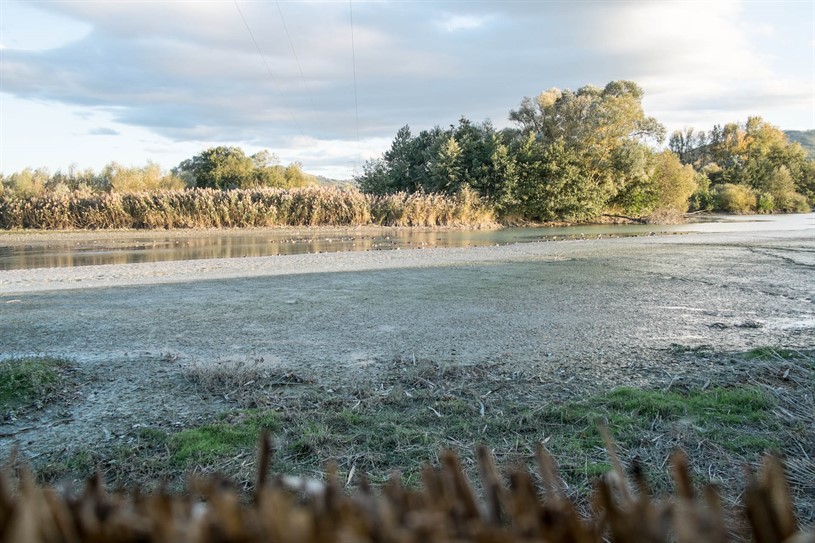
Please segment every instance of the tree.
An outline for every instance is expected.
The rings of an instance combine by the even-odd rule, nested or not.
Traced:
[[[171,190],[180,190],[186,188],[184,180],[174,174],[164,175],[159,164],[148,161],[145,167],[127,167],[115,162],[108,163],[97,177],[97,185],[103,189],[112,192],[137,192]]]
[[[437,192],[452,193],[461,185],[461,170],[460,161],[462,153],[461,148],[454,137],[449,136],[439,147],[434,158],[429,162],[428,167],[430,174],[430,184],[426,187],[431,192]]]
[[[285,167],[279,165],[277,157],[265,150],[248,157],[241,148],[220,146],[208,149],[193,157],[182,162],[172,173],[188,180],[196,187],[226,189],[261,187],[272,187],[287,188],[304,186],[316,183],[314,178],[304,173],[300,165],[295,163]]]
[[[363,173],[355,179],[359,186],[361,191],[373,194],[387,194],[395,192],[386,162],[383,158],[377,158],[366,161],[363,166]]]
[[[815,201],[815,164],[809,160],[805,151],[796,143],[790,143],[783,131],[754,115],[744,123],[729,123],[723,126],[714,126],[706,142],[697,141],[697,147],[691,151],[697,157],[694,164],[700,172],[704,173],[713,185],[727,184],[744,185],[758,195],[760,208],[765,212],[803,210],[807,201],[813,206]],[[734,193],[732,189],[727,189],[726,194]]]
[[[509,118],[517,123],[524,132],[533,132],[546,143],[563,137],[570,144],[583,144],[588,147],[597,146],[612,148],[621,141],[651,139],[662,141],[666,130],[655,118],[645,116],[641,103],[643,95],[642,89],[632,81],[612,81],[603,89],[589,85],[575,92],[553,88],[540,94],[534,101],[525,97],[519,109],[510,112]]]
[[[245,187],[251,184],[253,171],[255,167],[251,158],[246,156],[243,150],[237,147],[218,146],[208,149],[193,157],[182,162],[174,171],[180,174],[190,173],[197,187],[208,188],[228,189]]]
[[[34,170],[27,168],[21,171],[13,173],[3,179],[4,190],[21,197],[31,197],[40,196],[45,190],[50,176],[47,169],[41,168]]]
[[[682,164],[695,164],[707,143],[707,138],[704,131],[697,132],[691,127],[687,127],[683,131],[677,130],[672,133],[669,139],[668,148],[677,155]]]
[[[562,139],[548,146],[541,146],[533,134],[528,134],[525,139],[515,151],[516,161],[517,183],[515,190],[518,209],[522,218],[535,221],[578,221],[587,220],[602,214],[607,200],[605,193],[595,185],[583,182],[582,159],[572,146],[568,146]]]
[[[551,216],[556,209],[571,217],[589,218],[598,215],[619,195],[634,196],[636,186],[643,183],[648,170],[650,155],[649,141],[661,142],[666,129],[653,118],[646,116],[641,104],[643,93],[639,86],[629,81],[612,81],[602,89],[592,86],[585,86],[577,91],[550,89],[533,100],[525,97],[519,109],[510,112],[510,119],[517,122],[523,133],[534,134],[547,161],[565,161],[561,164],[547,165],[545,175],[538,180],[547,186],[532,190],[527,186],[524,190],[527,194],[536,193],[535,202],[545,195],[557,201],[550,206],[535,205],[534,217]]]
[[[656,188],[657,196],[654,208],[670,208],[683,213],[688,210],[690,196],[696,191],[697,187],[696,175],[694,169],[688,164],[683,165],[679,158],[673,153],[669,151],[664,151],[655,155],[653,159],[650,179]]]

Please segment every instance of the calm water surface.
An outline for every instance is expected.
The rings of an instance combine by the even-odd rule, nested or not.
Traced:
[[[465,247],[589,238],[696,232],[720,232],[799,229],[812,228],[815,235],[815,213],[807,215],[715,217],[700,223],[671,226],[639,225],[597,225],[531,228],[506,228],[495,230],[405,230],[383,229],[381,234],[369,229],[325,230],[298,229],[250,231],[173,232],[109,233],[66,234],[63,240],[59,233],[40,240],[35,234],[12,243],[0,236],[0,270],[24,269],[183,260],[300,254],[324,252],[384,250],[436,247]]]

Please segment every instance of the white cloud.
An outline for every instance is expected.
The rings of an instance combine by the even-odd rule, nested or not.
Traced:
[[[2,28],[3,43],[0,49],[34,51],[43,51],[55,49],[80,39],[88,34],[91,30],[91,25],[72,17],[64,16],[51,12],[46,9],[39,9],[34,2],[26,3],[17,1],[3,0],[0,3],[0,13],[3,19]]]
[[[598,53],[608,52],[615,60],[616,77],[630,78],[638,82],[646,92],[645,104],[648,112],[671,127],[677,122],[709,128],[715,123],[743,120],[748,115],[765,114],[770,110],[775,111],[780,119],[790,117],[784,112],[813,110],[815,90],[812,84],[812,67],[784,74],[778,57],[790,57],[790,52],[780,55],[770,49],[777,32],[775,24],[750,20],[746,10],[751,6],[736,2],[687,3],[681,2],[652,2],[623,5],[606,13],[602,25],[595,19]]]
[[[88,135],[103,136],[113,136],[118,135],[121,133],[109,127],[101,127],[97,128],[90,129],[87,133]]]
[[[449,15],[445,20],[440,23],[443,28],[448,32],[455,32],[461,30],[468,30],[482,27],[487,21],[490,18],[486,16],[462,15]]]
[[[462,114],[477,122],[489,116],[499,128],[523,97],[553,86],[575,88],[588,84],[603,85],[613,79],[634,79],[644,88],[646,111],[666,123],[681,122],[705,128],[722,119],[739,120],[746,111],[787,127],[812,121],[815,116],[811,39],[815,29],[798,2],[758,13],[759,4],[731,2],[658,2],[539,3],[526,1],[484,2],[373,2],[354,4],[355,59],[352,55],[349,4],[328,2],[281,2],[292,45],[287,39],[275,3],[239,0],[239,6],[255,36],[272,73],[271,78],[232,2],[43,2],[37,11],[86,29],[81,36],[37,53],[14,48],[4,32],[8,25],[36,26],[38,18],[6,7],[14,3],[2,1],[4,33],[1,72],[4,92],[21,99],[36,100],[71,111],[70,116],[4,116],[4,167],[37,146],[37,131],[87,134],[101,125],[120,132],[117,138],[58,139],[66,154],[91,164],[143,154],[146,160],[158,148],[169,167],[214,143],[271,149],[287,161],[300,160],[306,168],[350,169],[384,150],[399,127],[409,123],[414,131],[456,122]],[[361,143],[356,141],[354,62]],[[74,123],[71,129],[53,126],[55,122]],[[91,153],[110,155],[99,159],[83,158]],[[51,154],[41,151],[36,156],[46,162]],[[40,127],[31,131],[16,123]],[[15,141],[27,133],[31,141]],[[49,30],[60,35],[60,24]]]

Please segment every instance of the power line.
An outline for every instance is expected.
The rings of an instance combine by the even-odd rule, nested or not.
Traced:
[[[305,135],[300,125],[295,118],[293,110],[288,105],[285,100],[282,90],[272,72],[253,33],[236,0],[233,0],[235,6],[263,62],[282,100],[290,115],[293,122],[302,136],[305,138]]]
[[[352,61],[353,65],[354,97],[356,129],[357,145],[357,154],[360,155],[360,139],[359,122],[358,105],[357,82],[355,54],[354,29],[353,16],[352,0],[349,0],[349,8],[351,28]],[[356,175],[357,168],[355,158],[354,165],[354,172]]]
[[[302,65],[294,47],[292,38],[291,38],[283,12],[279,2],[279,0],[276,0],[277,7],[292,53],[297,63],[301,78],[313,110],[316,110],[316,106],[314,100],[303,71]]]

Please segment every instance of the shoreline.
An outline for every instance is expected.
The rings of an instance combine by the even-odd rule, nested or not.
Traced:
[[[370,234],[378,234],[390,232],[430,232],[500,230],[506,226],[495,225],[450,226],[429,227],[425,226],[385,226],[373,225],[351,226],[294,226],[214,228],[141,229],[100,229],[92,230],[74,229],[56,230],[34,229],[0,230],[0,245],[14,246],[33,241],[61,241],[82,240],[95,237],[102,239],[133,239],[159,236],[173,238],[180,238],[207,235],[237,236],[249,234],[273,233],[277,235],[289,233],[295,234],[311,232],[325,234],[343,233]]]
[[[352,233],[370,234],[386,232],[417,232],[488,231],[512,228],[536,228],[541,229],[604,226],[642,226],[642,224],[629,220],[610,219],[580,222],[557,221],[545,222],[503,223],[460,225],[424,226],[391,226],[371,224],[363,225],[308,225],[296,226],[292,225],[272,226],[221,227],[159,228],[62,229],[0,229],[0,244],[7,242],[16,243],[33,240],[48,240],[52,237],[61,240],[93,237],[106,238],[134,238],[159,235],[166,237],[187,237],[191,235],[214,234],[227,236],[251,233],[300,233],[305,232],[328,233]],[[685,214],[685,222],[677,224],[668,223],[664,224],[655,223],[645,224],[655,228],[684,226],[698,224],[738,222],[771,221],[786,217],[815,215],[815,211],[808,213],[744,214],[729,214],[712,212]]]
[[[643,251],[651,247],[671,245],[701,245],[746,246],[767,241],[784,241],[805,242],[811,240],[799,230],[770,230],[765,232],[692,232],[681,235],[649,235],[595,239],[572,239],[463,247],[445,247],[411,248],[376,251],[352,251],[184,260],[168,260],[122,264],[104,264],[83,266],[0,270],[0,300],[11,296],[51,291],[189,283],[265,277],[376,271],[403,269],[426,269],[521,262],[548,262],[601,257],[610,251]]]

